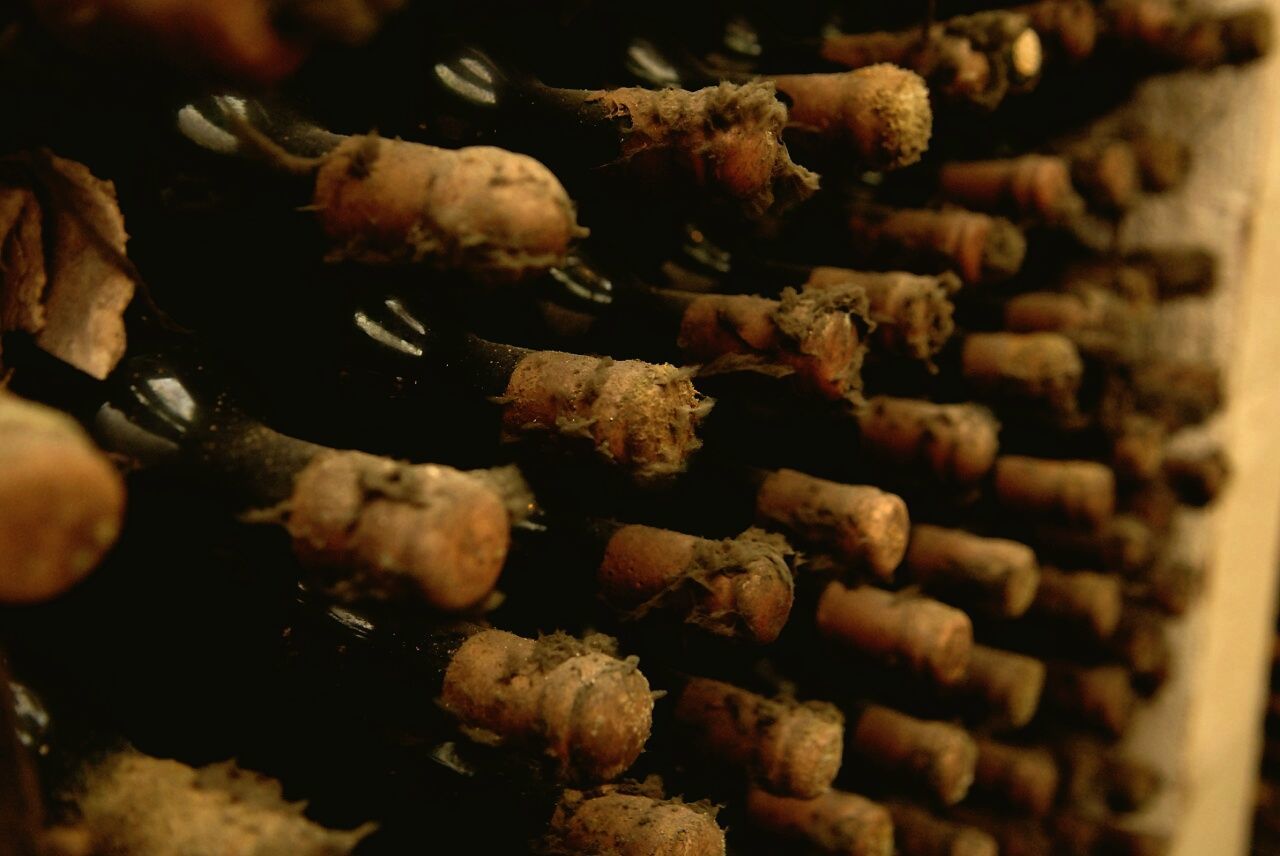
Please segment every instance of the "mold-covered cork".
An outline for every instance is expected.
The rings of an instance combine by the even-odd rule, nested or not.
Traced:
[[[76,422],[57,410],[25,400],[0,388],[0,603],[34,603],[54,598],[77,584],[95,567],[117,539],[123,524],[126,497],[125,484],[116,469]]]
[[[469,729],[487,732],[502,742],[531,746],[545,753],[563,779],[578,782],[603,782],[619,777],[636,759],[649,736],[654,702],[648,683],[633,661],[621,661],[560,633],[534,641],[499,630],[483,630],[467,638],[453,656],[444,676],[441,705]]]
[[[852,250],[862,258],[881,266],[924,272],[954,271],[969,285],[1002,281],[1016,274],[1021,267],[1026,253],[1026,239],[1020,230],[1006,219],[958,209],[931,210],[915,209],[892,209],[860,205],[852,211],[847,222]]]
[[[509,544],[511,515],[504,495],[493,479],[435,464],[410,465],[359,452],[321,451],[295,477],[284,523],[299,559],[311,568],[333,571],[332,592],[343,597],[390,597],[402,591],[414,592],[437,609],[458,610],[474,606],[492,591],[504,562]]]
[[[1119,623],[1123,606],[1123,596],[1120,578],[1113,575],[1082,571],[1068,573],[1046,567],[1041,570],[1040,586],[1030,611],[1031,617],[1054,620],[1069,625],[1096,639],[1106,639],[1114,633]]]
[[[974,779],[977,750],[974,740],[965,730],[949,723],[921,720],[880,705],[866,705],[851,730],[849,741],[849,758],[914,787],[925,790],[944,804],[951,805],[964,799]]]
[[[725,83],[692,92],[674,89],[654,90],[630,87],[590,93],[586,102],[616,120],[623,132],[620,165],[638,180],[681,183],[690,181],[696,188],[709,189],[753,218],[779,214],[812,195],[818,188],[818,175],[792,162],[781,135],[787,122],[787,108],[777,99],[774,83],[760,81],[741,85]]]
[[[778,301],[748,295],[705,295],[690,302],[682,317],[678,343],[686,360],[703,364],[701,373],[755,369],[765,373],[791,375],[802,389],[831,401],[857,398],[862,387],[861,368],[865,353],[868,309],[865,295],[853,289],[814,292],[786,289]]]
[[[939,191],[946,200],[977,210],[1007,212],[1052,223],[1063,223],[1084,212],[1084,204],[1074,189],[1068,164],[1062,158],[1042,155],[1025,155],[1018,158],[943,164],[938,173]]]
[[[767,474],[757,492],[755,508],[757,519],[765,528],[780,527],[803,549],[813,552],[830,552],[838,562],[888,578],[900,562],[906,549],[909,526],[906,505],[900,497],[869,486],[844,484],[820,479],[792,470],[783,469]]]
[[[949,296],[960,288],[960,281],[951,273],[929,276],[898,272],[864,272],[834,267],[814,267],[803,287],[805,291],[856,289],[866,295],[868,316],[875,326],[869,335],[873,350],[890,355],[916,360],[927,360],[938,353],[954,331],[954,307]]]
[[[1096,528],[1101,526],[1114,514],[1116,502],[1115,474],[1104,465],[1088,461],[1040,459],[1006,454],[998,459],[995,466],[994,489],[1001,506],[1016,513],[1081,528]]]
[[[974,784],[974,790],[993,800],[997,805],[1010,807],[1035,817],[1042,817],[1048,814],[1057,798],[1060,776],[1057,764],[1052,754],[1043,748],[1011,746],[985,738],[977,738],[978,753]]]
[[[972,404],[937,404],[929,401],[878,396],[870,399],[857,415],[862,449],[876,461],[948,486],[968,486],[976,483],[986,476],[994,464],[999,446],[999,424],[987,408]]]
[[[1025,545],[1006,539],[982,537],[960,530],[916,523],[912,528],[904,569],[911,580],[931,592],[951,596],[964,603],[973,605],[991,614],[1008,617],[1016,617],[1026,611],[1035,597],[1040,575],[1040,569],[1034,551]]]
[[[968,673],[956,688],[956,694],[962,698],[979,702],[987,719],[996,724],[1018,729],[1030,722],[1038,709],[1046,678],[1046,667],[1044,662],[1028,656],[975,644],[971,653]]]
[[[782,75],[772,78],[778,90],[789,99],[788,133],[807,138],[813,137],[863,169],[890,170],[908,166],[918,161],[927,147],[932,131],[932,115],[926,83],[918,74],[891,64],[877,64],[850,72],[831,74]]]
[[[914,672],[928,676],[939,684],[950,685],[962,680],[967,670],[973,642],[973,629],[970,619],[964,612],[930,599],[863,586],[850,589],[834,581],[822,593],[817,608],[817,626],[823,636],[853,649],[862,655],[891,666],[901,665]]]
[[[285,801],[279,781],[240,769],[232,761],[195,769],[176,761],[159,759],[129,751],[110,756],[105,762],[87,771],[73,799],[80,816],[80,826],[87,834],[91,852],[164,856],[189,856],[193,854],[294,854],[298,856],[346,856],[374,829],[372,823],[351,831],[334,831],[321,826],[304,817],[305,804]]]
[[[856,794],[832,789],[810,800],[775,796],[759,789],[753,789],[747,793],[747,812],[750,822],[764,829],[807,843],[818,852],[840,856],[892,856],[894,839],[892,818],[884,807]]]
[[[422,262],[463,271],[481,280],[502,283],[526,279],[564,262],[569,242],[580,233],[574,208],[564,188],[546,167],[529,157],[486,146],[446,150],[414,143],[367,136],[348,138],[323,159],[316,174],[313,207],[331,247],[327,258],[332,261],[354,261],[369,264],[396,264]]]
[[[719,635],[735,637],[762,644],[774,641],[789,617],[793,599],[793,581],[788,559],[792,553],[783,538],[752,529],[734,539],[710,540],[668,530],[628,524],[618,529],[610,538],[596,576],[603,598],[612,606],[638,618],[656,609],[681,616],[683,621]]]
[[[700,805],[686,803],[677,799],[665,799],[644,792],[644,788],[628,788],[624,786],[605,786],[588,792],[567,790],[557,804],[544,843],[544,852],[588,856],[607,853],[619,856],[724,856],[726,849],[724,832],[716,823],[714,811]]]
[[[940,818],[917,806],[904,801],[892,800],[885,803],[893,818],[895,845],[900,856],[997,856],[998,850],[995,840],[988,834],[976,828]]]
[[[679,689],[673,714],[692,746],[743,771],[751,782],[770,792],[782,796],[814,797],[829,789],[841,765],[844,739],[844,718],[835,707],[826,703],[767,698],[722,682],[693,676]]]
[[[546,432],[592,444],[596,454],[630,473],[640,483],[656,481],[684,471],[691,455],[701,445],[695,429],[710,405],[696,391],[686,372],[672,366],[539,350],[522,359],[513,371],[503,396],[503,434],[509,441],[531,433]]]
[[[1078,409],[1077,397],[1083,377],[1084,366],[1076,346],[1067,337],[1054,333],[1001,333],[971,334],[964,339],[961,355],[963,377],[968,386],[979,396],[1034,405],[1055,414],[1070,415]]]

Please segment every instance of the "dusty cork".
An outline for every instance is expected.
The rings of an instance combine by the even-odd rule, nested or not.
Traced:
[[[948,594],[963,602],[972,604],[991,614],[1007,617],[1018,617],[1030,607],[1035,597],[1040,577],[1040,569],[1034,551],[1025,545],[1011,540],[982,537],[960,530],[916,523],[912,528],[904,569],[912,580],[931,592]]]
[[[1050,812],[1057,797],[1060,777],[1058,766],[1052,754],[1043,748],[1028,748],[1008,745],[984,738],[977,738],[978,752],[974,783],[974,792],[981,792],[1003,807],[1009,807],[1034,817],[1043,817]]]
[[[486,146],[446,150],[409,142],[366,136],[347,139],[324,158],[316,174],[313,205],[330,247],[327,259],[377,265],[428,262],[439,267],[461,270],[482,281],[506,283],[527,279],[564,262],[569,242],[580,233],[572,203],[563,187],[548,169],[530,157]]]
[[[782,75],[773,78],[776,88],[790,100],[788,132],[813,136],[835,147],[866,170],[892,170],[916,163],[927,148],[932,131],[932,113],[927,85],[918,74],[891,64],[877,64],[850,72],[831,74]]]
[[[724,831],[717,825],[713,811],[674,799],[663,799],[610,786],[587,792],[567,790],[557,804],[546,837],[546,852],[561,854],[611,854],[615,856],[724,856],[726,849]]]
[[[695,91],[672,89],[654,90],[630,87],[592,93],[587,102],[601,106],[622,127],[621,164],[638,180],[689,183],[718,195],[752,217],[777,215],[812,195],[818,188],[818,175],[792,162],[781,135],[787,122],[787,108],[777,99],[773,82],[756,82],[740,85],[725,83]]]
[[[1038,459],[1024,456],[1007,455],[998,458],[995,468],[994,488],[998,500],[1002,506],[1012,511],[1082,528],[1096,528],[1102,526],[1115,512],[1116,498],[1114,473],[1104,465],[1088,461]]]
[[[1002,281],[1016,274],[1021,267],[1026,253],[1026,239],[1020,230],[1008,220],[959,209],[933,210],[858,208],[849,216],[848,227],[852,247],[856,252],[883,265],[918,270],[925,265],[930,270],[952,270],[970,285]]]
[[[938,173],[939,192],[946,200],[974,209],[985,211],[1007,212],[1052,223],[1061,223],[1084,212],[1084,201],[1075,193],[1068,163],[1058,156],[1026,155],[1018,158],[943,164]]]
[[[1011,728],[1019,728],[1030,722],[1038,709],[1046,679],[1046,666],[1042,661],[1023,655],[975,644],[971,653],[968,673],[956,689],[962,697],[980,700],[992,719]]]
[[[928,360],[939,352],[954,332],[954,307],[949,296],[961,286],[954,274],[928,276],[899,272],[871,273],[833,267],[815,267],[802,287],[804,291],[857,289],[867,296],[868,315],[874,325],[869,338],[875,351],[915,360]]]
[[[790,549],[781,537],[751,530],[734,539],[710,540],[672,531],[639,525],[626,525],[617,530],[609,540],[596,576],[601,595],[612,606],[638,619],[656,609],[682,616],[683,621],[718,635],[741,638],[761,645],[775,640],[789,617],[795,591],[789,563]]]
[[[865,294],[851,289],[809,293],[786,288],[779,301],[747,295],[705,295],[692,301],[682,316],[678,342],[686,361],[704,364],[699,372],[704,374],[755,369],[767,374],[788,374],[803,390],[829,400],[855,399],[862,388],[861,369],[865,353],[868,309]]]
[[[1077,410],[1077,397],[1083,377],[1084,366],[1077,348],[1067,337],[1054,333],[1001,333],[971,334],[964,339],[961,356],[963,378],[975,394],[998,399],[1009,399],[1035,404],[1057,414],[1071,414]]]
[[[649,736],[654,702],[648,683],[632,661],[620,661],[559,633],[536,641],[498,630],[484,630],[468,638],[453,656],[444,676],[441,705],[467,727],[492,734],[500,742],[528,745],[539,750],[554,763],[561,779],[577,782],[604,782],[618,777],[635,761]]]
[[[811,551],[829,551],[841,563],[889,578],[905,553],[909,528],[906,505],[900,497],[869,486],[837,483],[785,469],[768,474],[759,488],[756,498],[756,516],[762,527],[781,527],[800,546]]]
[[[1103,639],[1110,637],[1119,625],[1123,604],[1123,595],[1120,579],[1113,575],[1082,571],[1068,573],[1046,567],[1041,570],[1040,586],[1030,612],[1033,617],[1054,619],[1078,628],[1094,638]]]
[[[892,800],[885,803],[892,816],[897,852],[903,856],[998,856],[997,844],[991,836],[981,830],[938,817],[912,804],[902,801]]]
[[[946,805],[952,805],[964,799],[974,779],[977,749],[974,739],[964,730],[949,723],[921,720],[882,706],[868,704],[858,718],[849,740],[850,757],[884,773],[926,790]]]
[[[817,608],[817,623],[820,634],[888,665],[902,665],[914,672],[928,676],[942,685],[952,685],[962,680],[967,670],[973,642],[973,631],[970,619],[964,612],[930,599],[863,586],[851,588],[834,581],[822,593]]]
[[[807,843],[819,852],[839,856],[892,856],[894,839],[892,820],[888,811],[880,805],[856,794],[831,789],[814,799],[799,799],[775,796],[759,789],[751,789],[747,795],[747,814],[751,823],[769,831]]]
[[[718,759],[743,770],[754,784],[776,795],[812,798],[829,789],[841,765],[844,739],[844,719],[837,709],[826,703],[767,698],[718,681],[691,677],[680,691],[673,713],[692,745]]]
[[[285,801],[279,781],[239,769],[232,761],[196,769],[174,761],[154,758],[131,752],[115,755],[89,772],[74,799],[89,837],[92,853],[141,854],[148,856],[202,856],[206,854],[254,854],[258,856],[344,856],[374,829],[371,824],[352,831],[335,831],[321,827],[304,817],[305,804]]]
[[[292,494],[286,504],[285,525],[300,561],[313,568],[333,572],[332,592],[346,598],[395,596],[409,590],[440,610],[461,610],[474,606],[492,592],[509,548],[511,516],[503,494],[492,479],[435,464],[412,465],[355,451],[325,451],[316,456],[295,477]]]
[[[999,425],[988,408],[970,404],[937,404],[929,401],[878,396],[870,399],[857,416],[862,448],[882,462],[951,486],[969,486],[983,479],[994,465],[999,445]]]
[[[28,604],[52,599],[73,587],[91,572],[116,540],[123,525],[126,497],[124,480],[76,421],[56,410],[23,399],[0,389],[0,516],[0,604]]]
[[[503,433],[506,440],[543,432],[591,444],[597,455],[631,474],[640,483],[659,481],[684,471],[692,454],[701,444],[695,429],[710,405],[694,388],[686,373],[673,366],[539,350],[519,361],[503,394]]]
[[[1060,663],[1050,664],[1046,686],[1046,697],[1058,710],[1072,715],[1085,723],[1114,737],[1123,735],[1131,721],[1137,705],[1137,698],[1130,681],[1130,673],[1126,668],[1116,665],[1084,667]]]

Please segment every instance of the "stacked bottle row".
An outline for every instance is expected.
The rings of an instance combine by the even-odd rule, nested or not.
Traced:
[[[1172,190],[1190,165],[1180,144],[1145,132],[1004,134],[1007,116],[1045,108],[1036,83],[1142,49],[1141,73],[1249,60],[1263,52],[1263,17],[1191,18],[1159,2],[1044,2],[886,30],[801,37],[743,15],[704,21],[715,39],[676,38],[658,14],[636,14],[622,38],[590,7],[565,19],[597,33],[582,68],[531,52],[517,22],[440,37],[432,11],[414,12],[358,60],[318,61],[273,99],[211,94],[182,105],[175,126],[109,163],[149,292],[125,313],[129,350],[105,379],[56,363],[18,332],[5,340],[15,391],[75,416],[3,394],[5,543],[22,571],[0,579],[4,603],[29,605],[66,593],[107,553],[106,568],[58,602],[14,610],[8,642],[30,671],[97,686],[94,662],[130,662],[140,677],[97,701],[132,742],[203,761],[214,746],[263,761],[335,826],[374,819],[383,829],[328,834],[265,802],[291,852],[524,840],[552,853],[763,853],[800,845],[835,854],[1155,853],[1164,840],[1122,826],[1161,789],[1160,776],[1116,745],[1172,669],[1164,622],[1189,608],[1200,578],[1168,550],[1176,506],[1211,503],[1227,477],[1220,451],[1185,453],[1167,440],[1212,416],[1222,396],[1216,371],[1151,354],[1149,329],[1158,306],[1214,287],[1214,259],[1192,248],[1113,252],[1115,227],[1140,194]],[[29,835],[151,854],[163,825],[120,832],[129,817],[188,817],[186,788],[225,790],[236,768],[179,769],[125,749],[115,736],[59,827]],[[180,628],[131,600],[159,562],[195,546],[205,555],[176,590]],[[149,730],[148,707],[213,720],[248,689],[262,692],[263,720],[205,735]],[[171,658],[207,652],[209,628],[235,652],[188,697],[164,684]],[[391,66],[424,82],[410,97],[328,90],[338,65],[354,89]],[[174,652],[144,654],[101,630],[105,621],[134,623]],[[344,136],[280,106],[292,102],[376,134]],[[143,783],[170,782],[168,804],[133,802]],[[123,518],[124,484],[79,427],[127,470],[131,516]],[[981,123],[991,119],[984,150],[953,126]],[[313,740],[323,733],[335,769],[318,772]],[[510,811],[509,829],[464,822]],[[261,823],[230,814],[209,828]]]

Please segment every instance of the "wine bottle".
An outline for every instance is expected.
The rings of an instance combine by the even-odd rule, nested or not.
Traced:
[[[554,175],[534,159],[487,146],[450,150],[370,135],[349,137],[333,134],[261,104],[221,95],[209,105],[189,104],[179,112],[179,130],[203,149],[264,159],[294,185],[300,202],[310,192],[307,209],[314,213],[327,246],[325,259],[377,266],[428,263],[440,268],[458,270],[483,282],[512,283],[534,276],[563,261],[571,240],[581,234],[570,198]]]

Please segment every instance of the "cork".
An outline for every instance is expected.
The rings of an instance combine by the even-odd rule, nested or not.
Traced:
[[[905,553],[909,526],[906,506],[900,497],[869,486],[843,484],[817,478],[792,470],[783,469],[770,473],[761,484],[756,497],[756,517],[761,526],[782,528],[802,548],[812,551],[829,551],[840,561],[855,569],[865,569],[882,578],[890,577]]]
[[[1057,415],[1070,415],[1077,411],[1077,397],[1083,377],[1084,366],[1077,348],[1067,337],[1056,333],[1001,333],[972,334],[964,338],[961,354],[961,369],[964,380],[976,395],[1037,406]]]
[[[1060,777],[1058,767],[1051,753],[1041,748],[1012,746],[984,738],[977,738],[978,753],[974,783],[974,790],[984,794],[1002,806],[1007,806],[1034,817],[1045,817],[1052,809],[1057,797]]]
[[[815,267],[802,287],[804,291],[849,288],[858,290],[867,296],[869,318],[874,324],[869,337],[873,351],[908,359],[925,361],[936,355],[950,338],[954,330],[954,308],[949,295],[959,289],[960,283],[954,274],[920,275],[902,272],[864,272],[834,267]]]
[[[892,816],[897,852],[903,856],[998,856],[997,844],[991,836],[981,830],[938,817],[913,804],[897,800],[892,800],[885,803]]]
[[[1116,576],[1085,571],[1066,573],[1053,568],[1042,567],[1040,586],[1030,613],[1032,617],[1053,619],[1078,629],[1096,639],[1108,639],[1119,625],[1123,606],[1121,581]]]
[[[835,401],[856,398],[862,389],[861,369],[865,352],[866,298],[850,289],[844,292],[802,293],[788,288],[780,301],[746,295],[705,295],[692,300],[682,316],[678,344],[686,361],[704,364],[703,373],[749,369],[754,361],[764,373],[788,373],[804,391]]]
[[[388,598],[407,592],[442,610],[464,610],[475,605],[491,593],[504,563],[510,540],[510,517],[504,498],[489,479],[441,465],[411,465],[359,452],[324,451],[314,457],[295,477],[284,523],[300,561],[332,578],[329,590],[341,598]]]
[[[690,805],[678,800],[663,799],[613,786],[605,786],[588,792],[567,790],[557,804],[550,822],[546,840],[548,852],[568,854],[611,854],[615,856],[724,856],[726,849],[724,832],[715,821],[714,813],[699,805]]]
[[[1046,665],[1033,657],[976,644],[972,648],[968,674],[955,690],[963,697],[980,700],[994,723],[1012,728],[1020,728],[1030,722],[1038,710],[1046,678]]]
[[[508,283],[527,279],[563,262],[571,240],[580,233],[572,203],[561,184],[545,166],[530,157],[486,146],[449,150],[373,135],[348,138],[324,158],[316,174],[313,207],[330,247],[327,260],[379,265],[428,262],[440,267],[461,270],[484,281]]]
[[[947,723],[921,720],[882,706],[868,704],[859,716],[849,738],[850,757],[891,776],[908,781],[914,786],[925,790],[948,806],[964,799],[974,779],[977,749],[973,738],[963,729]]]
[[[817,624],[821,634],[881,663],[902,666],[944,685],[953,685],[962,680],[967,670],[973,639],[972,625],[966,613],[930,599],[863,586],[848,588],[834,581],[821,594],[817,609]]]
[[[722,682],[701,678],[690,678],[679,693],[673,714],[694,747],[743,771],[753,783],[775,795],[812,798],[829,789],[840,767],[843,752],[844,719],[831,704],[766,698]]]
[[[904,566],[910,578],[929,591],[947,594],[997,616],[1016,617],[1027,611],[1035,597],[1041,572],[1034,551],[1025,545],[1011,540],[981,537],[964,531],[917,523],[913,528]]]
[[[686,373],[673,366],[547,351],[534,352],[518,363],[503,394],[503,436],[509,440],[543,432],[591,445],[597,456],[628,472],[637,483],[650,484],[682,472],[700,443],[695,428],[709,406],[696,391]]]
[[[1062,664],[1051,664],[1046,685],[1046,695],[1057,709],[1075,716],[1085,723],[1115,737],[1123,735],[1130,723],[1136,707],[1136,697],[1130,682],[1130,673],[1126,668],[1114,665],[1085,667]]]
[[[1068,163],[1060,157],[1044,155],[1025,155],[1017,158],[942,164],[938,174],[939,191],[944,199],[968,208],[984,211],[1006,212],[1051,223],[1062,223],[1084,212],[1084,201],[1075,193]]]
[[[842,152],[866,170],[890,170],[908,166],[918,161],[928,145],[932,130],[932,115],[926,83],[917,73],[883,62],[845,73],[825,74],[781,75],[772,78],[777,88],[789,101],[787,129],[840,146]]]
[[[469,637],[454,654],[444,676],[441,705],[467,727],[493,734],[498,741],[531,746],[544,753],[562,779],[575,782],[604,782],[618,777],[635,761],[649,736],[653,704],[648,682],[632,663],[605,655],[561,634],[534,641],[500,630],[484,630]]]
[[[1007,455],[996,460],[994,488],[998,500],[1003,507],[1021,514],[1030,515],[1081,528],[1100,527],[1113,515],[1115,508],[1115,477],[1110,469],[1098,463],[1085,461],[1062,461]]]
[[[854,250],[894,267],[928,265],[932,270],[954,270],[966,284],[982,284],[1002,281],[1014,275],[1020,269],[1026,253],[1026,241],[1021,231],[1008,220],[965,210],[858,209],[853,212],[847,221]]]
[[[0,389],[0,555],[0,604],[32,604],[56,598],[82,581],[99,563],[117,539],[124,522],[126,491],[123,479],[105,455],[95,447],[83,429],[69,417],[49,407],[28,401]]]
[[[596,577],[604,601],[638,619],[656,609],[675,613],[686,622],[716,634],[764,644],[775,640],[787,621],[793,603],[794,585],[788,561],[789,549],[781,538],[753,530],[736,539],[710,540],[672,531],[639,525],[620,527],[608,540]]]
[[[893,822],[889,813],[884,807],[856,794],[832,789],[810,800],[776,796],[760,789],[753,789],[747,793],[747,814],[751,823],[769,831],[806,842],[819,852],[839,856],[892,856],[894,848]]]
[[[987,408],[973,404],[939,404],[922,400],[875,396],[857,414],[862,450],[888,468],[896,468],[923,475],[930,481],[937,481],[947,486],[963,487],[975,484],[984,478],[994,465],[999,446],[999,423]]]

